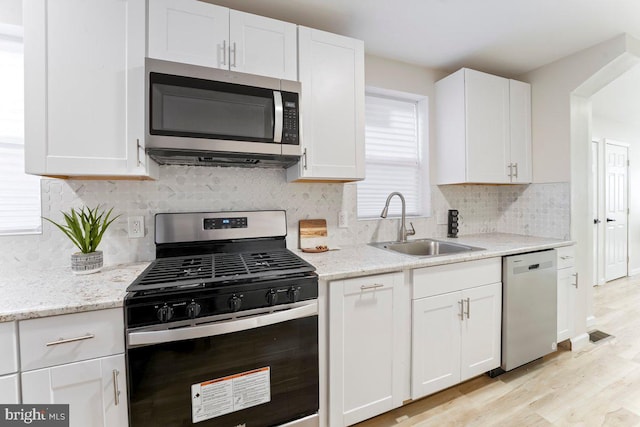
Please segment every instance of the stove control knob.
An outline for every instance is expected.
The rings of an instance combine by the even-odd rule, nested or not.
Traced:
[[[300,298],[300,288],[298,287],[291,287],[288,291],[288,295],[290,302],[298,302]]]
[[[167,322],[172,319],[174,315],[174,311],[173,308],[165,304],[164,306],[160,307],[157,311],[157,316],[159,320],[163,322]]]
[[[240,308],[242,304],[242,302],[241,298],[235,295],[233,295],[229,300],[228,304],[232,312],[237,312]]]
[[[272,289],[271,289],[267,292],[266,297],[267,302],[270,306],[274,306],[277,303],[278,297],[276,290]]]
[[[201,311],[201,305],[193,301],[187,305],[186,310],[187,316],[192,319],[196,318],[200,313]]]

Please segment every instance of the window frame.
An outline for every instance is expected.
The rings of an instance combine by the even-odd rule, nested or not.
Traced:
[[[419,167],[418,167],[420,182],[420,199],[418,207],[419,211],[417,215],[407,215],[407,218],[428,218],[432,217],[430,178],[430,171],[429,126],[429,96],[371,86],[365,86],[365,103],[368,96],[416,103],[417,125],[417,135],[419,155]],[[358,221],[380,220],[380,216],[360,216],[358,209],[358,195],[356,187],[356,215]],[[400,218],[401,215],[390,210],[389,214],[387,218]],[[365,155],[365,171],[368,162]],[[384,205],[380,205],[380,211],[382,211]],[[366,152],[366,136],[365,138],[365,154]],[[386,163],[392,165],[393,162]]]

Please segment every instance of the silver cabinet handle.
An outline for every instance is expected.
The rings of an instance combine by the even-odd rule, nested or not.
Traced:
[[[460,306],[460,318],[462,322],[464,319],[464,304],[463,300],[459,300],[458,302]]]
[[[115,406],[119,406],[119,397],[120,393],[118,385],[118,379],[119,371],[115,368],[112,372],[114,387],[114,398]]]
[[[70,338],[66,339],[62,338],[56,341],[46,343],[46,346],[52,346],[57,345],[74,342],[95,338],[95,336],[96,335],[87,333],[87,335],[79,337]]]
[[[307,150],[308,149],[304,148],[303,153],[303,169],[306,170],[307,170]]]
[[[371,290],[381,288],[385,286],[382,284],[374,284],[372,285],[361,285],[360,289],[363,291],[367,290]]]
[[[226,40],[223,40],[223,44],[222,48],[223,56],[222,64],[220,65],[227,65],[226,63],[227,61],[226,56],[227,48],[226,44]]]
[[[509,178],[513,178],[513,163],[509,163],[508,168],[509,168],[509,172],[508,176]]]
[[[470,317],[470,298],[468,298],[466,299],[467,305],[467,309],[466,314],[468,320]]]
[[[140,139],[136,139],[137,146],[136,147],[137,165],[140,166],[145,166],[145,162],[142,161],[142,158],[144,158],[144,148],[140,143]],[[142,157],[140,153],[140,152],[142,149]]]
[[[230,67],[236,67],[236,42],[233,42],[233,47],[231,47],[231,42],[229,47]],[[231,56],[233,53],[233,61],[231,64]]]
[[[514,178],[518,179],[518,163],[515,163],[514,165],[515,171]]]
[[[571,259],[574,257],[570,256],[561,256],[560,258],[563,260]]]
[[[577,290],[578,286],[578,273],[573,273],[575,274],[571,274],[575,277],[575,283],[571,283],[576,287]]]

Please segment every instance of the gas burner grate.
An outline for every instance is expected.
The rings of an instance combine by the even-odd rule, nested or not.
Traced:
[[[163,258],[157,259],[134,281],[127,291],[137,291],[184,286],[199,283],[209,284],[226,281],[249,281],[277,275],[289,275],[314,271],[315,268],[288,250],[284,249],[265,252],[225,253],[198,256]]]

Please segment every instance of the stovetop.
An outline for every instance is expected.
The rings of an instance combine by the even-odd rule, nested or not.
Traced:
[[[176,289],[198,285],[209,287],[235,283],[242,283],[279,277],[283,277],[313,272],[315,268],[287,249],[277,249],[267,251],[230,253],[220,253],[161,258],[155,261],[127,288],[127,292]]]

